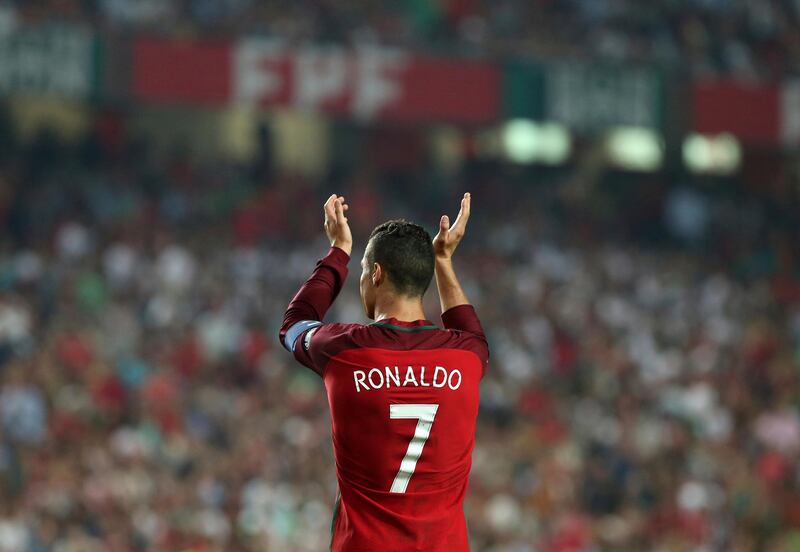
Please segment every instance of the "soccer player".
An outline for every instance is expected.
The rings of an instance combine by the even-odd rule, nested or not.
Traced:
[[[339,492],[332,527],[331,549],[338,552],[389,551],[463,552],[469,550],[463,503],[468,482],[479,401],[479,384],[488,361],[488,346],[481,324],[455,276],[451,257],[464,234],[470,211],[470,195],[465,193],[457,219],[451,228],[446,215],[441,218],[438,233],[433,240],[421,226],[398,219],[380,224],[372,232],[361,263],[360,293],[366,315],[375,322],[368,325],[321,322],[345,281],[352,244],[345,199],[332,194],[324,206],[324,227],[332,247],[287,307],[280,333],[281,342],[301,363],[318,373],[324,381],[332,419],[332,434]],[[421,300],[435,272],[441,304],[444,329],[425,319]]]

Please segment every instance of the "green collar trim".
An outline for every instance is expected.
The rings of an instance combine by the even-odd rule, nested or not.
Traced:
[[[435,325],[431,325],[412,327],[405,327],[394,325],[393,324],[376,322],[371,325],[390,329],[403,332],[415,332],[429,330],[435,330],[440,329]]]

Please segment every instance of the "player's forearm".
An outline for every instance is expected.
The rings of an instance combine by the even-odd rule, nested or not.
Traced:
[[[442,312],[461,305],[469,305],[469,301],[460,284],[457,277],[452,263],[452,259],[448,258],[437,258],[435,262],[435,274]]]
[[[301,287],[289,304],[285,312],[280,330],[280,338],[283,343],[287,332],[295,324],[303,321],[314,320],[321,321],[339,293],[348,274],[347,265],[350,256],[339,248],[332,247],[328,254],[320,260],[311,275]]]

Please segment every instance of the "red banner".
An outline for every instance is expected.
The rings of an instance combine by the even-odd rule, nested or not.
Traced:
[[[265,107],[295,107],[360,118],[402,121],[442,120],[477,123],[494,121],[499,115],[501,77],[498,69],[491,63],[412,56],[397,50],[382,48],[358,48],[354,49],[313,47],[290,49],[279,43],[260,39],[245,39],[235,43],[200,41],[181,42],[173,40],[138,39],[134,47],[133,91],[136,98],[150,101],[211,104],[237,102]]]
[[[749,84],[727,81],[700,82],[693,85],[693,131],[705,134],[731,133],[746,143],[760,145],[774,145],[780,143],[782,133],[781,122],[782,116],[781,91],[779,87]]]
[[[153,39],[139,39],[134,42],[132,87],[133,93],[136,98],[162,102],[219,104],[227,101],[231,95],[231,49],[228,42],[218,42],[206,41],[202,42]]]

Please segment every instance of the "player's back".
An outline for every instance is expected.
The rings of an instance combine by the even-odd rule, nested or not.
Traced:
[[[391,319],[367,326],[334,324],[321,326],[307,343],[315,365],[321,368],[331,410],[334,449],[340,494],[333,526],[332,550],[435,551],[468,551],[463,501],[467,486],[479,399],[479,385],[488,355],[484,335],[455,330],[442,330],[428,321],[402,322]]]

